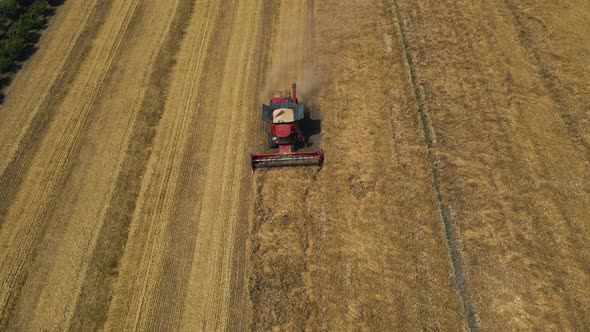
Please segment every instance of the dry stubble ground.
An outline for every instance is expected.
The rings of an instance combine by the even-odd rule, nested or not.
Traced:
[[[589,97],[577,83],[588,79],[584,67],[576,74],[561,70],[550,49],[543,46],[558,43],[560,28],[556,26],[546,35],[521,21],[532,5],[515,1],[473,2],[400,1],[400,15],[406,28],[419,86],[433,133],[433,150],[440,176],[443,197],[449,207],[462,259],[468,297],[476,312],[477,325],[483,329],[523,328],[579,330],[589,325],[589,293],[588,217],[589,189],[588,155],[583,143],[585,134],[576,129],[587,115],[581,107],[570,107]],[[565,22],[571,17],[571,24],[563,32],[569,40],[588,26],[578,20],[573,10],[570,16],[560,17]],[[532,22],[555,22],[555,16],[544,3],[536,3],[538,17],[530,16],[526,19]],[[569,49],[552,50],[571,57],[583,51],[586,46],[572,42]]]
[[[554,4],[524,0],[484,1],[268,1],[264,0],[173,1],[66,1],[55,16],[36,53],[15,79],[0,110],[0,329],[133,329],[364,329],[530,329],[581,330],[590,324],[590,264],[587,221],[590,192],[588,110],[590,74],[588,4],[579,0]],[[247,154],[259,147],[259,92],[284,87],[297,80],[314,116],[322,119],[322,145],[327,157],[324,169],[265,170],[249,176]],[[317,96],[317,72],[324,82]]]

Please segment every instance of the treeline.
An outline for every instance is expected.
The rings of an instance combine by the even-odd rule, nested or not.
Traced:
[[[39,37],[40,30],[45,26],[47,17],[51,11],[51,2],[47,0],[0,0],[0,74],[5,74],[16,69],[17,63],[24,60],[29,57],[34,50],[34,46]]]

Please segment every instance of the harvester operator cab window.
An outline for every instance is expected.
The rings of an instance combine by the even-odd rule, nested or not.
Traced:
[[[273,123],[291,123],[295,121],[294,113],[293,109],[285,108],[278,108],[280,109],[275,109],[272,114],[273,116]]]

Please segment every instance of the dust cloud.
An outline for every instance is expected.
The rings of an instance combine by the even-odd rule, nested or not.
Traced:
[[[272,65],[266,76],[263,88],[259,97],[260,101],[264,103],[268,103],[273,91],[283,91],[290,90],[292,82],[297,84],[297,96],[299,100],[305,104],[307,108],[312,108],[317,105],[317,101],[325,81],[321,72],[310,68],[300,71],[301,67],[299,61],[288,61],[284,60]]]

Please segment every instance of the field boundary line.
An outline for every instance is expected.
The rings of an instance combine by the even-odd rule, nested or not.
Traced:
[[[439,170],[434,161],[434,157],[432,151],[433,142],[428,123],[427,115],[424,109],[424,101],[418,85],[412,56],[409,51],[409,44],[405,32],[404,26],[401,20],[397,0],[392,0],[393,5],[391,9],[396,20],[396,24],[402,44],[402,52],[405,58],[413,90],[418,107],[424,138],[424,142],[427,149],[427,158],[430,164],[433,182],[433,186],[439,206],[439,210],[444,227],[447,242],[451,259],[456,282],[462,302],[465,316],[466,316],[468,327],[470,331],[477,331],[477,324],[474,310],[469,302],[465,285],[465,279],[460,259],[460,255],[456,243],[455,235],[452,229],[452,221],[450,212],[444,202],[439,180]]]

